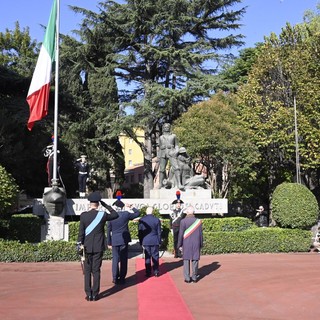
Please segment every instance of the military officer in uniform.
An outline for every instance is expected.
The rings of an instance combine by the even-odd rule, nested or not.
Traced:
[[[182,256],[178,246],[178,241],[180,224],[181,220],[187,215],[183,212],[181,205],[183,202],[180,198],[180,191],[176,192],[177,199],[176,199],[171,203],[175,205],[175,209],[170,213],[170,226],[172,231],[174,247],[174,257],[177,258],[181,258]]]
[[[106,248],[105,227],[106,222],[118,218],[118,213],[113,208],[102,201],[100,193],[96,191],[90,194],[88,198],[90,202],[90,210],[81,213],[77,247],[79,255],[82,255],[82,249],[85,253],[84,270],[84,288],[86,295],[86,301],[97,301],[100,288],[100,278],[103,252]],[[99,210],[99,201],[108,211],[108,212]]]
[[[108,247],[112,249],[112,275],[114,284],[124,284],[127,273],[128,261],[128,245],[131,241],[131,237],[130,232],[128,226],[129,221],[139,217],[140,213],[138,209],[134,208],[132,205],[128,204],[125,205],[121,200],[122,193],[117,191],[117,200],[112,204],[115,206],[119,216],[117,219],[108,222],[108,226],[107,228],[108,232],[107,241]],[[126,207],[126,210],[123,208]]]
[[[79,194],[80,198],[84,198],[86,194],[86,183],[88,178],[89,172],[89,165],[87,161],[87,157],[85,155],[81,155],[81,157],[75,161],[75,166],[78,171],[78,176],[79,190]]]

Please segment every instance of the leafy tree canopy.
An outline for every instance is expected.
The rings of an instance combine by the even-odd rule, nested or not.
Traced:
[[[194,105],[174,123],[174,131],[179,138],[180,145],[186,147],[191,156],[195,159],[201,159],[207,166],[210,171],[210,182],[214,192],[217,197],[235,197],[240,190],[240,181],[244,182],[246,180],[252,181],[255,177],[255,173],[252,169],[252,165],[257,161],[257,150],[255,146],[251,141],[250,134],[244,127],[238,116],[238,111],[236,105],[236,101],[233,97],[218,93],[209,100]],[[246,197],[243,193],[241,197]]]

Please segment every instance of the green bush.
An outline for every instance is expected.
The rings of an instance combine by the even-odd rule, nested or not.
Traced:
[[[275,190],[272,196],[271,206],[272,208],[272,217],[279,226],[283,228],[288,228],[309,229],[318,221],[319,209],[316,198],[308,188],[300,184],[294,183],[281,183]]]
[[[247,218],[236,217],[232,218],[216,218],[218,219],[207,218],[201,219],[203,223],[204,237],[204,247],[201,253],[205,255],[212,254],[234,253],[293,252],[306,252],[310,250],[312,235],[311,231],[296,229],[266,228],[258,228]],[[49,262],[62,261],[80,261],[76,251],[76,242],[78,234],[79,222],[69,222],[69,242],[62,241],[47,241],[35,244],[27,242],[0,240],[0,261],[5,262],[38,262],[45,261]],[[173,251],[173,239],[169,228],[170,224],[170,219],[162,219],[162,244],[160,250]],[[129,228],[133,240],[138,238],[138,226],[137,221],[129,221]],[[112,259],[111,250],[106,250],[104,254],[104,259]],[[23,219],[19,219],[20,223],[24,223]]]
[[[43,219],[38,216],[31,214],[17,214],[11,216],[9,230],[10,240],[17,240],[21,242],[28,242],[35,243],[41,241],[41,226],[43,223]]]
[[[27,243],[21,243],[17,241],[0,240],[0,262],[52,262],[75,261],[80,261],[79,257],[76,250],[76,242],[56,241],[47,241],[36,244]],[[106,250],[103,257],[106,261],[111,259],[111,250]]]
[[[241,217],[233,217],[231,218],[216,218],[214,219],[210,218],[200,219],[202,220],[203,230],[205,232],[209,232],[230,231],[241,231],[253,228],[257,228],[256,224],[253,223],[249,218]]]
[[[10,220],[6,219],[0,219],[0,238],[5,239],[9,239],[10,237],[9,231],[10,225]]]
[[[79,230],[79,226],[80,222],[78,221],[71,221],[73,222],[68,222],[69,234],[69,241],[72,241],[77,242]]]
[[[227,218],[205,218],[201,219],[202,223],[203,231],[206,235],[213,233],[220,232],[237,232],[245,230],[258,228],[250,219],[243,217],[229,217]],[[166,222],[166,227],[169,229],[166,247],[169,252],[173,252],[173,237],[170,231],[170,223],[169,225],[170,220],[168,218]]]
[[[310,231],[295,229],[267,228],[256,228],[238,232],[204,232],[204,246],[201,253],[206,255],[230,253],[255,253],[288,252],[307,252],[310,248],[312,233]]]
[[[16,202],[18,193],[19,192],[18,187],[14,179],[11,175],[11,174],[6,171],[5,168],[0,165],[0,216],[7,214]]]

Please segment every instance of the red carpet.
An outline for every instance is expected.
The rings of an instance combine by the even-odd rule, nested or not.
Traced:
[[[145,272],[144,259],[140,258],[136,258],[136,265],[138,300],[138,320],[161,320],[165,319],[174,320],[192,320],[194,319],[186,304],[182,298],[173,281],[169,273],[167,272],[162,264],[162,260],[160,260],[160,277],[155,277],[145,278]]]

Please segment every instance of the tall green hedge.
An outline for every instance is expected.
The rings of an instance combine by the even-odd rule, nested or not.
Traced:
[[[56,241],[45,241],[37,244],[27,243],[21,243],[18,241],[9,241],[0,239],[0,262],[52,262],[75,261],[80,261],[80,258],[76,250],[76,242]],[[111,259],[111,250],[105,250],[103,259]]]
[[[287,228],[310,229],[317,222],[319,214],[319,207],[316,198],[310,190],[302,184],[292,183],[283,183],[277,186],[272,196],[271,207],[272,205],[272,218],[276,221],[277,225],[283,228]]]
[[[15,181],[11,174],[6,171],[5,168],[0,165],[0,217],[6,214],[13,206],[17,199],[18,191],[18,186]]]
[[[9,233],[11,240],[18,240],[21,242],[27,242],[36,243],[41,241],[41,226],[44,222],[42,218],[32,214],[17,214],[11,216],[10,222]]]
[[[295,229],[269,228],[254,228],[239,232],[204,232],[204,246],[202,250],[202,254],[208,254],[239,253],[255,253],[288,252],[308,252],[310,248],[312,235],[311,231]]]

